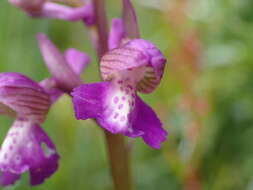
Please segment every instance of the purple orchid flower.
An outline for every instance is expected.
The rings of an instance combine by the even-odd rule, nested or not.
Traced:
[[[13,185],[23,172],[29,171],[31,178],[31,185],[41,184],[45,179],[53,174],[56,170],[58,166],[59,155],[56,153],[56,149],[53,143],[40,126],[44,121],[51,104],[52,104],[64,93],[68,93],[76,86],[81,83],[80,75],[90,61],[90,58],[84,53],[73,48],[67,49],[62,56],[59,51],[49,39],[43,34],[39,34],[38,37],[42,55],[47,65],[53,76],[38,83],[19,73],[0,73],[0,114],[15,117],[16,119],[9,131],[2,145],[0,153],[0,171],[1,169],[0,184],[5,185]]]
[[[77,119],[82,119],[95,118],[99,125],[114,134],[120,133],[130,137],[142,137],[147,144],[154,148],[160,148],[162,142],[166,140],[167,132],[163,129],[160,121],[153,110],[146,104],[141,99],[136,92],[146,93],[150,93],[156,89],[162,77],[166,60],[158,48],[150,42],[139,38],[139,32],[135,12],[129,0],[123,0],[123,19],[114,19],[108,43],[110,51],[101,58],[100,67],[101,74],[104,82],[88,84],[83,84],[77,88],[72,92],[74,108]]]
[[[88,3],[84,5],[81,7],[71,7],[61,4],[56,3],[51,0],[10,0],[8,1],[17,7],[22,9],[29,15],[33,17],[42,17],[49,18],[60,19],[68,21],[77,21],[82,20],[88,25],[93,25],[95,20],[93,4],[92,3]]]
[[[50,106],[50,97],[39,84],[25,76],[18,73],[0,73],[0,113],[11,116],[16,118],[16,119],[9,131],[1,147],[0,154],[0,171],[1,169],[0,182],[3,185],[7,185],[14,184],[17,179],[19,179],[21,174],[27,171],[30,171],[31,180],[31,184],[34,185],[42,183],[45,179],[53,174],[56,170],[58,166],[58,161],[59,157],[56,151],[54,144],[40,126],[40,124],[44,121]]]

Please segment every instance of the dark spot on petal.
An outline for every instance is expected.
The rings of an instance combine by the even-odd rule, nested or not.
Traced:
[[[119,114],[117,112],[114,116],[114,120],[115,119],[117,118]]]
[[[113,101],[116,105],[118,103],[119,99],[117,96],[115,97],[114,97]]]
[[[122,109],[123,108],[123,104],[120,104],[118,107],[118,109]]]

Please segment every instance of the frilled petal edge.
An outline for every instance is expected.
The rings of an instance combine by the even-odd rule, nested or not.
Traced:
[[[162,124],[156,114],[151,107],[144,102],[141,98],[137,96],[136,99],[136,106],[134,111],[135,117],[133,121],[132,122],[132,131],[128,131],[124,134],[130,137],[136,137],[136,133],[142,132],[140,135],[143,139],[145,143],[154,148],[160,149],[159,148],[161,147],[161,143],[165,141],[167,137],[168,134],[166,130],[162,128]]]
[[[2,186],[6,186],[13,185],[18,179],[19,181],[20,176],[21,175],[17,174],[6,171],[7,172],[1,172],[0,175],[0,185]]]

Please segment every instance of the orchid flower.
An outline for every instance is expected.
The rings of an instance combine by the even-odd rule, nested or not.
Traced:
[[[33,17],[41,17],[59,19],[70,21],[76,21],[83,20],[87,25],[91,25],[94,24],[94,14],[93,5],[92,3],[88,3],[79,7],[69,7],[69,6],[53,2],[52,0],[9,0],[10,3],[23,10],[29,15]]]
[[[139,38],[139,32],[135,12],[129,0],[123,0],[123,19],[117,19],[113,21],[112,28],[109,39],[109,47],[110,51],[105,54],[101,59],[100,64],[100,70],[102,78],[104,82],[93,83],[89,84],[82,84],[72,92],[74,108],[77,119],[83,119],[94,118],[100,126],[114,134],[120,133],[130,137],[142,137],[145,143],[154,148],[160,148],[162,142],[166,140],[167,132],[162,128],[162,124],[153,110],[138,96],[137,92],[146,93],[150,93],[154,91],[160,82],[163,72],[166,60],[158,48],[149,41]]]
[[[42,183],[44,179],[52,175],[56,170],[58,166],[58,161],[59,157],[56,151],[54,144],[40,126],[40,124],[44,121],[50,106],[50,97],[39,84],[27,77],[18,73],[0,73],[0,113],[15,117],[16,119],[9,131],[1,147],[0,154],[0,168],[1,172],[0,181],[1,185],[9,185],[15,183],[22,173],[29,171],[31,178],[31,184],[34,185]]]
[[[49,39],[43,34],[38,34],[41,52],[46,63],[53,76],[38,83],[19,73],[0,73],[0,114],[4,115],[8,115],[16,118],[5,139],[1,148],[0,155],[0,167],[1,173],[0,180],[0,184],[5,185],[14,184],[23,172],[29,171],[31,178],[31,184],[34,185],[42,183],[44,179],[52,175],[57,170],[59,157],[53,143],[40,126],[44,121],[51,104],[55,102],[64,92],[68,93],[81,82],[80,75],[90,61],[90,58],[84,53],[72,48],[67,49],[62,56],[59,51]]]

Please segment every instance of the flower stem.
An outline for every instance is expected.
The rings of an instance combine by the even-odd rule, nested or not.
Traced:
[[[111,171],[114,182],[114,184],[115,190],[132,190],[131,178],[130,169],[129,148],[127,148],[126,144],[122,135],[115,135],[105,131],[105,135],[107,143],[107,147],[110,160]]]
[[[115,190],[132,190],[132,183],[130,171],[130,166],[129,151],[122,135],[115,135],[108,132],[104,131],[105,135],[105,138],[107,145],[108,156],[110,164],[111,170],[111,174],[113,179],[114,185]],[[105,0],[93,0],[95,8],[96,22],[97,38],[97,52],[99,60],[105,52],[108,51],[108,46],[107,42],[108,38],[108,30],[106,14],[105,7]]]

